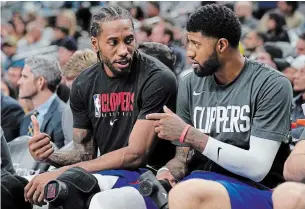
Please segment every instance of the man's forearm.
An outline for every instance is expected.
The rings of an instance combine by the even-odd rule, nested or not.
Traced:
[[[205,134],[193,127],[191,127],[188,132],[186,136],[184,141],[189,144],[195,149],[201,153],[203,152],[205,148],[208,141],[208,138],[209,136]]]
[[[165,167],[168,168],[171,173],[175,178],[175,179],[179,180],[183,178],[183,176],[184,178],[187,172],[187,166],[186,164],[181,162],[175,158],[174,158],[168,162]]]
[[[75,164],[80,162],[87,161],[92,159],[92,155],[91,154],[85,153],[86,152],[82,150],[60,151],[61,150],[54,152],[47,160],[46,162],[55,167],[60,167]]]
[[[284,176],[287,181],[294,181],[301,182],[305,183],[305,153],[297,153],[290,155],[285,164],[284,171]]]

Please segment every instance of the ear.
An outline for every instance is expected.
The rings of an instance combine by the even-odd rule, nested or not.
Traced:
[[[42,77],[41,76],[37,78],[36,82],[39,89],[40,90],[42,90],[44,86],[45,84],[46,86],[46,80]]]
[[[229,44],[228,40],[224,38],[220,38],[217,43],[217,47],[215,48],[220,52],[218,53],[222,53],[226,51],[229,46]]]
[[[91,39],[92,46],[95,52],[98,52],[99,51],[98,42],[97,38],[92,36]]]

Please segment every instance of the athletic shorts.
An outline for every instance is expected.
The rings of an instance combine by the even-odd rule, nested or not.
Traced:
[[[266,190],[261,190],[251,186],[236,179],[219,174],[213,172],[197,171],[193,171],[189,176],[185,177],[182,181],[193,179],[200,179],[214,181],[219,183],[224,186],[227,191],[229,195],[232,209],[273,209],[272,198],[272,191],[268,189]]]
[[[117,176],[118,178],[116,182],[113,186],[112,189],[114,189],[129,186],[136,188],[138,191],[139,187],[139,180],[138,180],[141,174],[145,173],[148,170],[146,169],[139,169],[135,171],[121,170],[107,170],[94,173],[95,174],[99,174],[105,176]],[[143,197],[145,202],[146,206],[147,209],[159,209],[151,198],[147,197]]]

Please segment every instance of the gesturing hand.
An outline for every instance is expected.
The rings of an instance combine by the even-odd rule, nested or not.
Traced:
[[[146,119],[151,120],[156,120],[154,123],[155,128],[155,132],[158,133],[158,137],[167,140],[174,141],[179,140],[180,137],[184,129],[187,124],[177,115],[175,114],[169,109],[165,106],[164,107],[164,113],[156,113],[150,114],[146,116]]]
[[[45,161],[54,151],[50,138],[50,136],[45,133],[41,133],[40,131],[39,124],[35,116],[33,115],[32,114],[31,118],[33,126],[33,136],[28,142],[29,149],[30,153],[35,160],[40,161]]]

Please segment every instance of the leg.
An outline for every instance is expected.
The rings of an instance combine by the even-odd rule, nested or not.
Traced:
[[[138,191],[138,190],[132,187],[125,187],[117,189],[113,189],[97,193],[92,199],[90,203],[89,209],[114,209],[112,208],[119,209],[146,209],[145,201]]]
[[[180,183],[171,190],[169,194],[169,208],[174,209],[231,209],[231,205],[229,195],[227,191],[224,186],[219,183],[212,181],[197,179],[193,179]]]
[[[305,184],[292,182],[286,182],[277,187],[274,191],[272,197],[273,202],[274,206],[274,209],[304,209],[305,207],[305,198],[304,200],[305,192]]]

